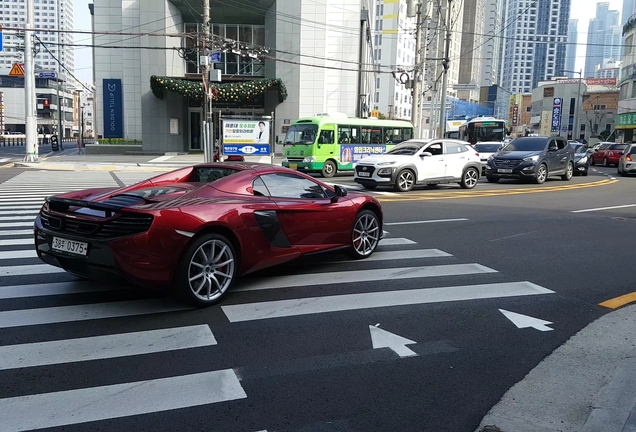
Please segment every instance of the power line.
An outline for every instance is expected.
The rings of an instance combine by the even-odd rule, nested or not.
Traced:
[[[63,63],[59,61],[59,60],[48,48],[40,39],[37,35],[33,35],[43,47],[60,66],[77,82],[88,91],[91,92],[93,91],[85,85],[78,79],[76,77]]]

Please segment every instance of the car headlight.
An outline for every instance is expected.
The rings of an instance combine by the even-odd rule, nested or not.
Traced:
[[[535,155],[523,159],[523,161],[530,162],[537,162],[539,159],[539,155]]]
[[[396,163],[395,161],[389,161],[385,162],[381,162],[376,165],[378,166],[385,166],[392,165]]]
[[[587,156],[583,157],[577,162],[582,164],[586,163],[588,158],[587,157]]]
[[[308,156],[310,157],[305,157],[303,160],[303,162],[307,163],[310,162],[316,162],[316,157],[314,156]]]
[[[289,160],[285,157],[283,157],[282,162],[283,163],[287,163],[288,161]]]
[[[492,155],[490,155],[487,160],[488,161],[490,161],[494,159],[494,156]]]

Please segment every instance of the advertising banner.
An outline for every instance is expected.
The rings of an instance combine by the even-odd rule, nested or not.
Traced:
[[[271,122],[267,120],[223,120],[223,153],[226,155],[254,155],[259,156],[270,155],[270,130]]]
[[[518,126],[519,124],[519,107],[518,105],[514,105],[512,108],[512,126]]]
[[[551,133],[559,133],[561,124],[562,104],[562,98],[554,98],[553,101],[552,117],[551,126]]]
[[[104,137],[107,138],[123,138],[123,100],[122,83],[121,79],[103,79],[103,105]]]
[[[365,157],[382,154],[386,152],[386,145],[340,145],[340,164],[356,163]]]

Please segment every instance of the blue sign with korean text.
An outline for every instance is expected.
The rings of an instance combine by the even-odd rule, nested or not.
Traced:
[[[561,124],[562,104],[562,98],[554,98],[553,101],[552,119],[551,128],[551,133],[555,133],[559,132]]]
[[[223,147],[223,155],[245,155],[262,156],[266,156],[270,155],[270,145],[268,144],[224,144]]]
[[[123,100],[122,83],[121,79],[103,79],[103,104],[104,138],[123,138]]]

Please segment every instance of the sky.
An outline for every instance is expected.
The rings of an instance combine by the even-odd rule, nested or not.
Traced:
[[[577,57],[575,70],[579,70],[584,69],[585,55],[585,44],[587,40],[587,30],[590,19],[594,18],[596,11],[596,4],[600,0],[571,0],[571,8],[570,19],[579,19],[578,28],[578,38]],[[78,79],[83,82],[88,83],[92,82],[92,50],[89,48],[75,48],[75,74]],[[74,28],[77,30],[91,30],[91,16],[87,5],[93,0],[74,0]],[[609,0],[611,10],[617,10],[622,14],[622,6],[623,0]],[[87,35],[75,34],[75,43],[90,44],[90,40]]]

